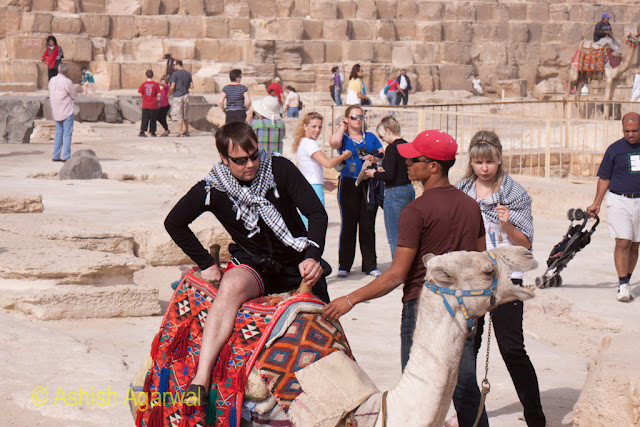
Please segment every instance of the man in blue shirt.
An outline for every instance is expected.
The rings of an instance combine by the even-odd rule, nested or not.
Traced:
[[[632,112],[626,114],[622,120],[624,137],[610,145],[606,151],[598,171],[597,191],[593,204],[586,209],[589,214],[598,214],[607,189],[607,226],[611,236],[615,238],[614,261],[619,280],[619,287],[617,297],[618,301],[625,302],[632,300],[634,296],[629,287],[629,282],[638,258],[638,249],[640,245],[640,115]]]
[[[339,265],[338,278],[346,278],[352,266],[355,255],[356,232],[359,231],[359,241],[362,258],[362,271],[366,274],[377,277],[381,274],[377,267],[377,262],[375,244],[375,220],[377,208],[368,209],[366,195],[367,186],[371,184],[367,180],[356,186],[357,178],[363,166],[364,160],[375,162],[379,159],[372,155],[379,153],[382,146],[377,137],[372,133],[363,131],[364,115],[360,105],[351,105],[346,109],[344,119],[330,138],[329,143],[332,148],[337,149],[340,154],[348,150],[352,151],[352,156],[346,160],[346,165],[341,171],[338,190],[338,199],[341,215],[341,225],[339,249]]]

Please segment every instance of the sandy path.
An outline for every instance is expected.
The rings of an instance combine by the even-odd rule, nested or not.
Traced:
[[[162,317],[71,320],[42,322],[22,318],[8,312],[0,312],[0,409],[5,425],[51,426],[132,425],[125,399],[127,386],[148,349]],[[39,193],[43,195],[46,213],[30,215],[63,215],[83,217],[96,224],[117,225],[141,222],[161,223],[169,209],[185,191],[206,173],[215,159],[212,137],[203,133],[190,138],[137,138],[133,125],[111,125],[97,124],[93,127],[101,137],[75,141],[73,149],[92,148],[102,160],[104,171],[111,177],[129,176],[129,181],[107,180],[72,182],[47,178],[61,166],[50,161],[51,144],[0,145],[0,191]],[[539,290],[536,299],[525,304],[525,334],[527,348],[538,374],[544,409],[550,426],[570,424],[572,409],[583,385],[589,360],[604,335],[639,330],[640,312],[633,303],[621,304],[615,300],[615,275],[612,258],[613,241],[609,238],[605,224],[601,224],[590,245],[577,255],[563,274],[564,287]],[[342,321],[357,360],[382,390],[393,386],[400,376],[399,347],[400,289],[385,297],[356,307]],[[565,218],[566,208],[584,206],[592,199],[595,186],[561,181],[521,178],[534,197],[535,230],[534,254],[542,266],[551,248],[565,233],[569,223]],[[492,387],[487,403],[491,425],[501,426],[525,425],[516,393],[493,339],[489,377]],[[140,285],[157,287],[164,302],[170,297],[170,283],[178,277],[178,267],[150,267],[136,274],[135,281]],[[78,392],[81,386],[83,391],[116,392],[117,404],[74,405],[55,398],[58,392]],[[330,219],[325,257],[336,269],[339,226],[339,214],[334,193],[327,193],[327,208]],[[328,280],[331,297],[337,297],[369,282],[369,278],[358,272],[358,257],[349,280],[338,281],[333,274]],[[379,210],[377,224],[377,244],[380,270],[390,266],[390,255],[384,231],[383,216]],[[46,387],[50,401],[39,407],[32,402],[32,393],[35,387]],[[479,356],[479,376],[483,375],[484,347]],[[544,269],[540,268],[526,277],[529,282]],[[639,282],[633,280],[633,290],[640,295]]]

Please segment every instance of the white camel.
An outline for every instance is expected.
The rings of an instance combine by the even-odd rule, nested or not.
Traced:
[[[533,287],[513,286],[510,277],[511,270],[526,271],[537,268],[537,263],[530,252],[520,247],[502,247],[491,251],[492,256],[487,252],[455,252],[439,256],[427,255],[423,259],[427,267],[426,282],[442,288],[439,294],[425,286],[419,300],[417,322],[409,361],[399,383],[386,394],[386,412],[378,414],[375,425],[402,426],[442,426],[445,419],[457,381],[458,367],[469,326],[456,297],[468,291],[483,295],[463,296],[463,303],[470,318],[474,321],[488,312],[492,307],[515,300],[525,300],[533,297]],[[359,409],[372,407],[365,402],[355,412],[357,418]],[[372,395],[369,399],[380,399],[380,393]],[[453,314],[446,307],[443,298],[447,300]],[[270,416],[268,412],[261,415],[263,420]],[[447,294],[448,290],[455,291],[456,295]],[[323,396],[313,397],[322,400]],[[278,411],[277,404],[273,410]]]

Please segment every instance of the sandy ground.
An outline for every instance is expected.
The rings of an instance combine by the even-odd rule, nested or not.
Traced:
[[[128,384],[148,350],[162,317],[43,321],[34,321],[9,312],[0,312],[0,411],[3,425],[30,426],[74,426],[133,425],[125,397]],[[160,229],[168,211],[184,192],[205,175],[216,158],[213,139],[209,134],[197,133],[190,138],[138,138],[133,124],[112,125],[92,124],[99,137],[74,139],[73,150],[91,148],[96,152],[109,179],[89,181],[59,181],[55,175],[62,164],[51,162],[52,143],[0,145],[0,191],[42,194],[46,212],[39,214],[44,222],[51,215],[78,216],[96,224],[114,226],[139,222],[156,223]],[[573,407],[584,384],[589,361],[604,336],[640,330],[640,313],[635,302],[624,304],[616,301],[616,277],[612,259],[613,241],[609,238],[605,224],[601,224],[590,245],[578,254],[563,273],[564,285],[560,288],[539,290],[535,299],[525,304],[525,337],[527,350],[537,370],[543,406],[550,426],[571,425]],[[359,306],[341,319],[356,359],[382,390],[392,387],[400,377],[399,338],[401,307],[401,291],[397,290],[382,298]],[[528,283],[541,273],[549,252],[567,230],[566,208],[586,207],[592,199],[596,184],[515,177],[527,187],[534,198],[535,236],[534,253],[542,267],[525,278]],[[510,378],[493,339],[489,369],[490,392],[487,403],[491,426],[523,426],[522,410]],[[179,267],[149,267],[135,274],[135,283],[158,288],[164,307],[170,296],[170,283],[179,277]],[[326,194],[329,222],[325,258],[337,269],[339,218],[335,192]],[[335,298],[369,282],[370,278],[359,273],[359,255],[348,280],[336,280],[335,273],[328,279],[330,295]],[[379,210],[376,228],[379,268],[384,271],[391,263],[382,214]],[[479,357],[479,378],[483,376],[485,347]],[[89,392],[80,403],[74,402],[72,393]],[[640,282],[632,280],[632,289],[640,295]],[[462,171],[454,169],[452,179],[457,181]]]

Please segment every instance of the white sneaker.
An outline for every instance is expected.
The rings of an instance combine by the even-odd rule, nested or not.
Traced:
[[[375,269],[371,271],[366,274],[370,275],[374,277],[379,277],[382,273],[377,269]]]
[[[629,286],[628,284],[624,284],[619,286],[617,296],[617,300],[621,302],[627,302],[633,299],[634,297],[630,290]]]

